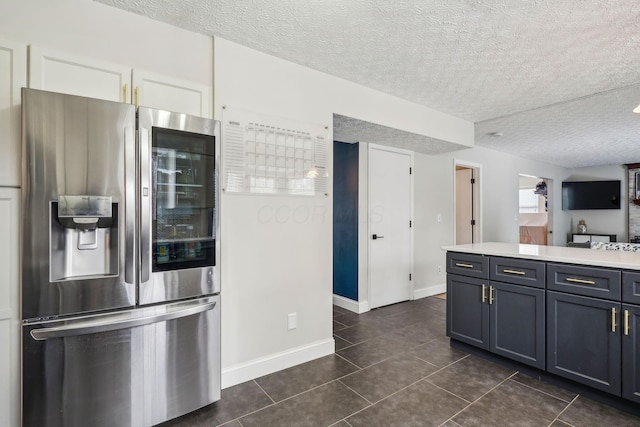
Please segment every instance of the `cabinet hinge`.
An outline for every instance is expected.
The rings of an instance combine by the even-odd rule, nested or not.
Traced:
[[[412,169],[410,166],[409,171],[410,176],[412,173]]]
[[[471,184],[475,184],[475,178],[471,178],[470,181]]]
[[[476,225],[476,223],[475,219],[471,219],[471,225],[474,226]]]
[[[409,281],[413,280],[412,279],[412,275],[410,272],[409,277]]]
[[[412,226],[412,222],[410,219],[409,224],[410,229]]]

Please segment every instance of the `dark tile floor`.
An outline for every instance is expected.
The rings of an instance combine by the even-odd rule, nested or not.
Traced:
[[[557,427],[578,426],[640,426],[639,418],[477,357],[451,348],[445,334],[445,301],[437,296],[384,307],[359,315],[334,306],[334,330],[337,353],[225,389],[219,402],[162,425],[187,427],[224,425],[229,427],[272,426],[334,426],[338,427],[379,426],[547,426]]]

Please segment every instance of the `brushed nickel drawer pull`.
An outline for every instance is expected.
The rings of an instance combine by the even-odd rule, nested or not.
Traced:
[[[629,310],[625,310],[624,313],[624,335],[628,336],[630,331],[630,327]]]
[[[612,332],[616,332],[617,323],[616,322],[616,310],[617,309],[613,308],[611,310],[611,318],[612,326],[611,328]]]
[[[493,296],[494,288],[495,287],[491,286],[489,288],[489,304],[492,305],[494,300],[494,294]]]
[[[482,295],[481,302],[484,303],[486,302],[486,285],[484,284],[482,284]]]
[[[471,268],[473,268],[473,265],[471,264],[459,263],[454,264],[458,267]]]
[[[526,275],[526,273],[522,271],[513,270],[509,269],[503,269],[503,273],[513,274],[520,275]]]
[[[571,278],[566,278],[565,281],[569,282],[582,284],[595,285],[596,283],[596,282],[591,280],[587,280]]]

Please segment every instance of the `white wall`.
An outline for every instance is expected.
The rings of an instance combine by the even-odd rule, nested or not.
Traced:
[[[454,244],[454,184],[455,159],[478,165],[482,168],[477,181],[481,186],[480,202],[481,212],[480,222],[482,229],[482,242],[496,241],[517,243],[519,239],[519,174],[524,174],[549,178],[554,180],[550,192],[554,228],[553,237],[553,245],[565,245],[571,217],[566,212],[561,210],[561,182],[571,174],[569,169],[534,161],[479,147],[435,156],[430,156],[416,153],[414,160],[415,172],[414,183],[415,199],[414,212],[415,223],[414,238],[414,272],[415,276],[414,291],[418,296],[431,294],[429,288],[436,289],[445,283],[445,254],[440,247]],[[437,222],[437,214],[442,214],[442,222]],[[438,266],[443,267],[438,274]]]
[[[224,194],[222,199],[223,283],[223,382],[230,384],[276,367],[278,362],[268,358],[272,355],[286,355],[289,361],[301,361],[310,354],[321,355],[333,351],[332,330],[332,198],[302,198]],[[223,105],[231,106],[295,120],[326,125],[332,140],[332,114],[336,113],[470,146],[473,140],[473,124],[317,71],[258,52],[217,37],[214,42],[214,90],[215,98],[214,117],[221,117]],[[272,222],[260,220],[261,211],[272,211],[280,207],[323,212],[304,221]],[[298,312],[298,330],[286,331],[287,313]],[[366,290],[360,289],[360,296],[366,298]]]
[[[566,180],[575,181],[608,180],[621,180],[621,209],[609,210],[585,210],[569,211],[571,222],[569,232],[577,232],[576,228],[579,220],[584,219],[587,226],[587,233],[616,234],[618,242],[626,242],[628,238],[628,187],[627,189],[628,177],[627,170],[624,165],[608,165],[604,166],[583,168],[574,168],[570,177]]]

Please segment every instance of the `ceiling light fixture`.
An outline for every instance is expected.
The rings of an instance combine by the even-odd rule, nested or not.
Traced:
[[[639,105],[632,111],[635,113],[636,113],[640,114],[640,105]]]
[[[491,132],[487,134],[487,135],[495,137],[499,137],[503,136],[503,132],[501,131],[497,131],[495,132]]]

